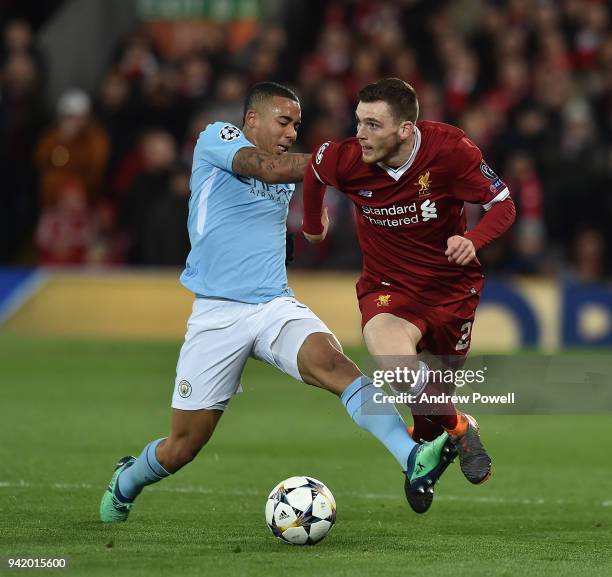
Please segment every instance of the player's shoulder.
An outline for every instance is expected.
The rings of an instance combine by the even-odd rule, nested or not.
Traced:
[[[242,131],[232,123],[219,121],[208,125],[200,134],[197,141],[194,152],[194,168],[204,167],[210,165],[231,172],[233,159],[237,151],[242,148],[254,146],[246,137]]]
[[[322,143],[317,150],[314,156],[314,167],[322,165],[332,164],[339,172],[350,168],[361,159],[361,148],[357,138],[351,137],[339,142],[329,141]]]
[[[437,146],[444,145],[455,147],[465,136],[465,132],[459,128],[442,122],[422,120],[417,122],[417,126],[419,129],[424,140],[435,142]]]
[[[443,163],[449,163],[452,165],[479,158],[483,155],[480,150],[466,135],[464,131],[456,127],[442,122],[426,121],[417,122],[417,126],[421,132],[422,141],[424,149],[429,151],[429,153]]]
[[[206,128],[199,134],[199,140],[203,142],[214,142],[219,144],[228,143],[243,138],[243,134],[240,128],[229,122],[217,121],[206,126]]]
[[[340,148],[339,150],[340,154],[348,160],[360,160],[362,156],[362,149],[358,139],[355,137],[349,137],[339,143]]]

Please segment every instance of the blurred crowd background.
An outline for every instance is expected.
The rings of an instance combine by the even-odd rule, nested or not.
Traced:
[[[2,36],[0,50],[0,264],[182,266],[188,250],[186,227],[190,166],[195,139],[208,123],[221,119],[241,125],[244,95],[252,83],[272,79],[292,86],[302,100],[303,123],[295,151],[312,151],[325,140],[340,140],[354,134],[354,109],[359,88],[383,76],[397,76],[411,83],[420,95],[421,119],[449,122],[463,128],[510,187],[520,215],[511,233],[480,255],[488,272],[570,276],[590,283],[610,276],[612,267],[612,8],[604,0],[453,0],[324,0],[201,0],[201,13],[192,13],[199,2],[171,2],[183,12],[169,15],[161,0],[121,0],[131,8],[128,23],[102,61],[83,63],[89,30],[63,29],[66,45],[59,83],[57,57],[51,66],[45,35],[51,26],[92,2],[83,0],[30,3],[0,0]],[[360,268],[352,207],[340,193],[327,193],[334,230],[323,245],[309,246],[296,234],[296,267],[346,269]],[[301,220],[300,187],[290,207],[289,229],[298,232]],[[478,222],[480,207],[469,207],[470,224]],[[87,82],[74,66],[87,67]]]

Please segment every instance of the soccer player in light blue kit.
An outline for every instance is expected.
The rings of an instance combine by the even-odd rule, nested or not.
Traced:
[[[407,433],[405,423],[391,404],[377,405],[372,398],[381,391],[345,356],[335,336],[309,308],[295,299],[287,283],[285,264],[286,219],[295,184],[301,180],[311,155],[287,153],[296,138],[301,116],[299,100],[292,91],[273,82],[255,84],[246,99],[243,130],[222,121],[211,124],[201,133],[194,151],[188,221],[191,249],[180,282],[196,295],[177,366],[169,437],[148,442],[137,459],[131,456],[120,459],[99,507],[103,522],[125,522],[136,498],[145,486],[162,480],[191,461],[209,440],[232,396],[240,391],[240,379],[247,359],[252,356],[299,380],[326,389],[338,395],[355,423],[378,438],[398,461],[405,474],[405,492],[412,509],[420,513],[428,509],[433,499],[433,486],[454,456],[446,433],[429,443],[417,445]]]

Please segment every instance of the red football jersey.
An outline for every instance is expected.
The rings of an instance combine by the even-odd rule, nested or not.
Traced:
[[[363,273],[358,285],[358,294],[388,286],[408,291],[416,300],[426,304],[437,305],[458,301],[480,292],[484,279],[478,259],[463,267],[449,262],[445,253],[449,237],[466,233],[465,201],[480,204],[487,210],[495,203],[506,199],[510,193],[506,186],[483,160],[481,152],[460,129],[439,122],[421,121],[416,124],[414,149],[405,164],[395,170],[381,163],[367,164],[362,161],[362,150],[357,138],[350,138],[340,143],[324,143],[313,157],[311,167],[320,182],[332,186],[346,194],[357,208],[358,235],[363,257]]]

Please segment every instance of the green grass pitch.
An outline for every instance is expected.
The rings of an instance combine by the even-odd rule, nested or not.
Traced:
[[[99,500],[118,457],[139,452],[147,441],[167,434],[170,398],[179,344],[125,343],[16,338],[0,337],[0,556],[67,557],[69,567],[55,574],[98,576],[216,575],[237,576],[311,575],[316,576],[547,576],[612,576],[612,470],[610,450],[611,416],[488,416],[480,419],[483,435],[494,460],[494,477],[483,487],[470,486],[454,465],[441,480],[431,512],[421,517],[411,512],[403,496],[403,478],[395,462],[377,442],[352,424],[339,401],[328,393],[301,384],[259,363],[250,362],[243,381],[245,393],[234,399],[209,445],[192,464],[171,478],[144,490],[126,524],[105,527],[98,519]],[[264,520],[265,496],[278,481],[298,473],[312,475],[329,485],[338,503],[338,521],[333,533],[316,547],[299,548],[282,544],[269,533]],[[4,559],[2,574],[24,574],[23,570],[8,570]]]

